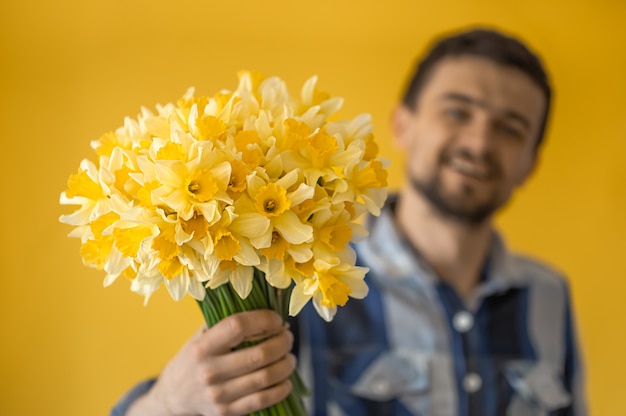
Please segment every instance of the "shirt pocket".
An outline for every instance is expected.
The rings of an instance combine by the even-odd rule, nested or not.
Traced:
[[[345,351],[333,353],[329,386],[331,407],[339,407],[343,412],[329,411],[328,415],[371,415],[396,414],[398,405],[405,409],[401,414],[432,415],[430,396],[432,367],[429,355],[412,351],[397,351],[380,350],[376,351],[363,351],[351,355]],[[405,398],[410,398],[409,402],[403,402]]]
[[[514,393],[510,404],[507,410],[507,416],[547,416],[553,411],[569,406],[571,402],[571,396],[566,390],[555,366],[545,362],[536,362],[521,360],[508,363],[505,369],[505,377],[508,383],[512,388]]]
[[[385,352],[364,369],[359,377],[349,390],[354,394],[370,400],[385,401],[400,397],[404,395],[412,395],[428,392],[430,385],[430,358],[425,354],[396,351],[394,352]]]

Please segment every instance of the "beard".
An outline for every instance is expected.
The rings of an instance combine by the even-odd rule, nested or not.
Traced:
[[[442,170],[446,165],[450,164],[452,159],[459,158],[474,163],[482,163],[486,168],[486,180],[490,181],[500,179],[502,171],[494,159],[487,154],[478,156],[473,155],[467,150],[462,148],[443,152],[440,156],[437,164],[437,168],[429,178],[418,178],[409,173],[410,183],[413,189],[421,195],[443,216],[458,222],[469,225],[479,225],[488,220],[506,201],[507,197],[502,195],[494,188],[488,195],[481,197],[473,183],[462,183],[457,190],[447,190],[442,177]]]

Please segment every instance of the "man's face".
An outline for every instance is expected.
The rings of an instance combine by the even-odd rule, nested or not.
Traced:
[[[395,113],[394,126],[397,140],[408,152],[408,178],[414,190],[423,196],[443,215],[465,223],[481,223],[508,200],[513,190],[528,177],[535,163],[535,147],[546,104],[542,90],[525,74],[517,69],[500,65],[484,58],[469,56],[444,58],[432,68],[431,73],[419,95],[415,112],[403,107]]]

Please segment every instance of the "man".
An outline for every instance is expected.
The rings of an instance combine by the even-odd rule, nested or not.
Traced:
[[[359,264],[371,268],[367,277],[371,292],[363,301],[349,302],[328,325],[309,309],[302,312],[291,328],[297,339],[294,350],[313,393],[310,405],[313,415],[586,415],[582,386],[582,378],[569,296],[565,281],[554,271],[534,261],[509,253],[491,224],[493,214],[530,175],[535,167],[550,108],[551,90],[541,62],[518,41],[491,30],[473,30],[440,40],[420,63],[400,105],[393,114],[392,129],[398,144],[407,153],[407,180],[399,195],[390,198],[379,218],[369,219],[370,238],[356,245]],[[295,366],[292,331],[284,330],[278,317],[267,310],[235,315],[195,335],[169,363],[157,381],[138,386],[118,407],[118,414],[176,415],[180,414],[237,415],[252,412],[282,400],[292,388],[286,378]],[[231,352],[232,348],[259,330],[274,336],[253,348]]]

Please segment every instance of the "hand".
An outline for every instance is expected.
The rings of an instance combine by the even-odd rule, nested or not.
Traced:
[[[295,357],[290,353],[293,342],[293,336],[283,323],[279,315],[267,309],[240,313],[228,317],[207,330],[205,326],[191,338],[167,365],[151,390],[131,407],[127,415],[172,415],[235,416],[247,414],[268,407],[286,398],[293,388],[287,378],[295,368]],[[244,341],[263,339],[268,338],[255,346],[232,351]]]

